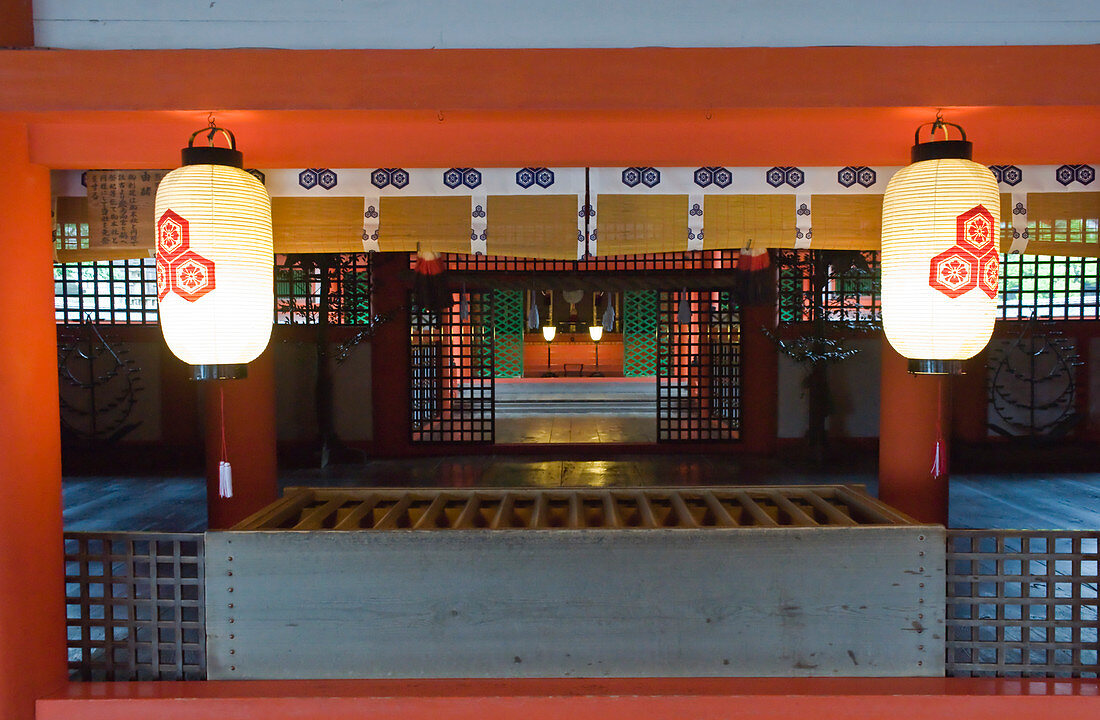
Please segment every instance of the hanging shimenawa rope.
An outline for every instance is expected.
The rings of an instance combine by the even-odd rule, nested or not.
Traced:
[[[223,498],[233,498],[232,474],[231,466],[228,460],[226,433],[224,394],[224,388],[219,386],[221,437],[221,460],[219,464],[219,496]]]

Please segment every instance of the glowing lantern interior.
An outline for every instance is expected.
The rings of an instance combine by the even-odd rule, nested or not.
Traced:
[[[968,160],[952,158],[919,161],[901,170],[890,180],[884,196],[881,258],[883,322],[888,341],[903,357],[920,360],[962,360],[972,357],[988,344],[996,316],[999,264],[1000,201],[996,179],[986,167]]]
[[[262,183],[244,170],[226,165],[196,164],[175,169],[162,180],[156,195],[157,278],[161,329],[172,353],[191,365],[238,365],[254,360],[265,348],[270,338],[273,314],[273,255],[270,199]]]

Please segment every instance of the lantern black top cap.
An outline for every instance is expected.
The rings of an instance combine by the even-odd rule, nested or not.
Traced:
[[[967,141],[965,130],[959,125],[945,121],[939,112],[933,122],[920,125],[914,133],[914,144],[911,151],[911,162],[915,163],[921,161],[939,159],[972,159],[972,143]],[[931,126],[930,135],[934,137],[937,130],[942,130],[945,140],[934,140],[924,143],[920,143],[920,129],[927,126]],[[948,127],[956,128],[961,136],[959,140],[950,139]]]
[[[204,164],[211,165],[223,165],[243,169],[243,153],[236,149],[235,137],[231,131],[216,126],[211,119],[209,126],[196,131],[189,138],[188,146],[181,151],[182,162],[183,166]],[[214,146],[214,139],[218,133],[222,134],[229,144],[228,148]],[[203,133],[207,133],[208,146],[194,146],[194,142],[197,136]]]

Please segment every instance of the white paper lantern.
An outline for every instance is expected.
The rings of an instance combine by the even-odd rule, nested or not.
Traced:
[[[999,271],[1000,199],[997,182],[989,168],[971,161],[972,145],[964,139],[917,143],[912,149],[912,163],[895,174],[886,188],[883,204],[881,263],[882,310],[884,330],[891,345],[908,360],[911,373],[960,373],[962,361],[982,351],[991,336],[996,315]],[[932,131],[946,124],[938,119]]]
[[[182,360],[194,366],[195,379],[224,379],[245,376],[245,365],[263,352],[269,340],[273,318],[273,252],[270,196],[256,177],[243,170],[243,155],[235,149],[232,134],[223,130],[232,147],[192,147],[196,133],[182,153],[184,166],[168,173],[158,187],[155,205],[157,249],[157,279],[161,329],[170,350]]]

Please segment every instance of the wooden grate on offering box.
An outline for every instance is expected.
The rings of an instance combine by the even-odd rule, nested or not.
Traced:
[[[239,523],[233,530],[572,530],[591,529],[845,527],[876,525],[916,525],[920,523],[867,495],[859,486],[830,485],[824,486],[647,488],[598,489],[584,488],[527,489],[523,488],[421,489],[347,488],[288,488],[283,498]]]

